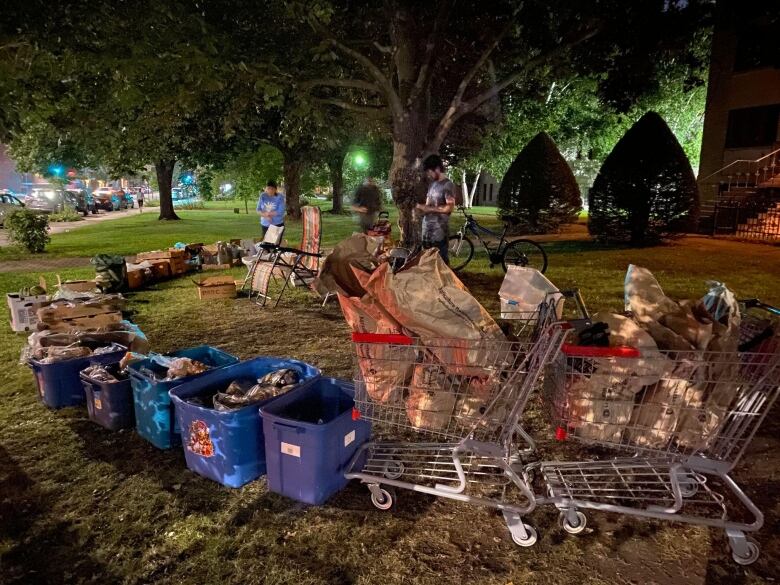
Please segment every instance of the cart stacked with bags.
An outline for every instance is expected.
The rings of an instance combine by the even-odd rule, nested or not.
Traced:
[[[542,489],[536,503],[553,505],[561,511],[560,522],[566,532],[579,535],[586,527],[585,509],[723,528],[736,563],[747,565],[759,558],[758,542],[746,534],[761,529],[764,515],[730,475],[780,393],[779,310],[755,301],[737,303],[730,291],[716,284],[699,304],[676,303],[659,295],[651,304],[630,296],[631,286],[627,286],[627,304],[631,317],[594,316],[593,321],[609,321],[609,329],[617,333],[618,345],[609,347],[565,344],[546,372],[545,399],[559,440],[571,439],[598,449],[591,458],[575,461],[544,461],[528,465],[523,473],[530,482],[536,476]],[[620,346],[619,341],[626,332],[635,339],[646,339],[637,347]],[[656,292],[661,288],[648,272],[643,274]]]
[[[537,539],[534,530],[521,519],[535,507],[534,495],[517,470],[522,468],[520,454],[534,449],[534,442],[520,424],[521,415],[544,367],[559,350],[566,331],[557,321],[557,298],[552,298],[525,314],[510,339],[433,250],[422,253],[395,272],[387,262],[368,275],[355,271],[366,293],[361,297],[339,297],[346,318],[351,327],[356,359],[355,406],[360,416],[373,422],[375,435],[380,437],[358,449],[345,476],[367,484],[374,506],[388,510],[395,502],[395,488],[407,489],[502,510],[514,541],[527,546]]]

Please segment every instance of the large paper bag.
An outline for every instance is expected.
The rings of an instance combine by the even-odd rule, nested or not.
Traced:
[[[417,352],[410,346],[384,344],[360,343],[356,345],[358,365],[367,394],[373,401],[384,404],[400,402],[403,388],[406,384]],[[338,297],[345,319],[353,332],[385,334],[402,334],[402,328],[374,299],[367,295],[362,298],[349,297],[339,294]]]
[[[443,261],[436,250],[431,249],[424,252],[397,272],[393,273],[388,263],[382,264],[367,280],[364,285],[368,293],[378,301],[402,326],[420,337],[422,341],[452,373],[478,375],[483,372],[470,370],[469,366],[483,366],[496,362],[497,343],[506,339],[499,326]]]

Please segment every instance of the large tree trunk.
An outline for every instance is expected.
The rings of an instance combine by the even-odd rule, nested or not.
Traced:
[[[339,151],[332,156],[328,163],[332,189],[332,213],[339,214],[343,212],[343,165],[346,154],[344,151]]]
[[[393,143],[393,157],[389,175],[391,183],[393,198],[399,210],[399,225],[401,242],[408,247],[420,242],[421,217],[415,211],[416,204],[424,202],[427,189],[427,181],[420,164],[421,159],[428,153],[425,149],[425,137],[422,128],[427,127],[427,123],[421,126],[408,120],[416,120],[421,117],[427,120],[427,108],[421,108],[423,111],[408,115],[405,120],[398,120],[394,122]]]
[[[155,163],[155,169],[157,177],[159,192],[159,201],[160,205],[159,220],[176,220],[180,219],[175,212],[172,199],[172,182],[175,160],[162,160]]]
[[[413,4],[398,3],[393,21],[392,34],[394,44],[398,49],[394,56],[398,81],[398,95],[404,111],[393,114],[393,157],[389,175],[394,200],[399,210],[399,223],[401,243],[408,246],[420,243],[421,216],[414,211],[417,203],[424,202],[427,189],[427,182],[419,163],[423,157],[439,148],[440,144],[428,145],[428,135],[431,124],[430,117],[430,81],[426,81],[421,87],[417,85],[420,64],[424,58],[427,36],[421,33],[419,20],[414,17]]]
[[[300,196],[300,182],[303,163],[297,160],[293,159],[292,155],[285,154],[283,168],[285,185],[286,207],[287,215],[294,219],[300,219],[301,215]]]

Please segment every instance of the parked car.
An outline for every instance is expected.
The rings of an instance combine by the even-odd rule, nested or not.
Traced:
[[[5,218],[11,213],[16,210],[24,207],[24,203],[9,190],[0,190],[0,226],[4,225]]]
[[[86,217],[90,212],[96,215],[97,211],[94,199],[85,189],[76,188],[65,189],[76,201],[76,211],[80,212]]]
[[[78,204],[76,197],[70,192],[60,189],[33,189],[30,200],[25,204],[29,209],[46,213],[56,213],[61,212],[68,208],[76,211]]]
[[[112,201],[112,197],[114,193],[114,189],[110,187],[100,187],[93,192],[93,196],[95,200],[95,204],[98,209],[102,209],[106,211],[114,211],[114,206]]]

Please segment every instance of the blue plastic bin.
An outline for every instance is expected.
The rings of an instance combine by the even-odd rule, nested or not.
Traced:
[[[168,449],[180,443],[180,437],[169,394],[170,389],[197,378],[198,376],[190,376],[169,381],[158,380],[147,372],[159,373],[164,376],[166,370],[153,356],[128,365],[133,391],[136,428],[139,435],[160,449]],[[237,357],[212,347],[204,345],[171,353],[167,357],[187,357],[204,363],[212,368],[199,376],[206,375],[215,369],[231,365],[239,361]]]
[[[353,417],[354,387],[350,382],[328,378],[317,378],[262,407],[261,413],[265,430],[265,444],[268,486],[272,491],[305,503],[320,505],[347,484],[344,474],[347,466],[359,446],[368,441],[372,428],[368,421]]]
[[[85,404],[85,393],[80,378],[80,371],[91,365],[101,364],[105,365],[119,362],[126,353],[126,348],[118,344],[111,344],[118,349],[107,353],[87,356],[49,363],[45,363],[31,358],[28,363],[33,372],[36,383],[39,399],[47,406],[54,409]]]
[[[304,381],[320,376],[319,369],[300,361],[271,357],[258,357],[199,377],[170,391],[179,428],[182,429],[184,454],[188,468],[200,475],[229,487],[239,487],[262,476],[266,470],[262,421],[258,406],[270,403],[282,397],[278,397],[231,411],[220,411],[188,402],[192,397],[202,397],[210,406],[212,395],[223,390],[234,380],[251,378],[256,379],[272,371],[284,368],[295,369]]]
[[[87,409],[90,420],[110,430],[116,430],[135,427],[135,421],[132,388],[130,378],[119,372],[119,364],[114,364],[106,368],[119,380],[115,382],[105,382],[91,378],[82,371],[80,377],[86,395]]]

